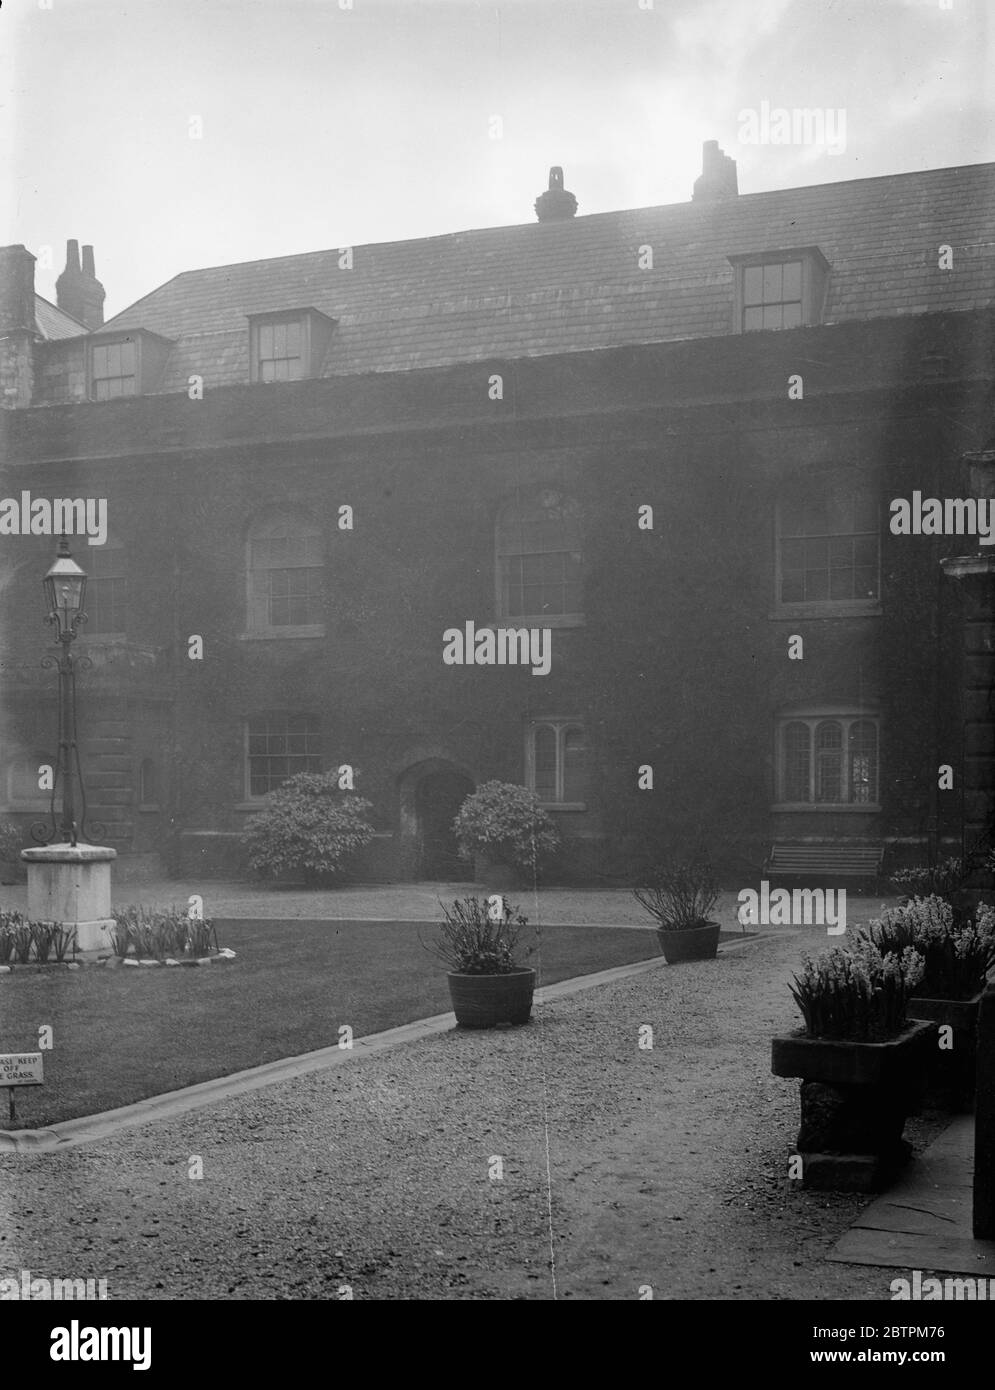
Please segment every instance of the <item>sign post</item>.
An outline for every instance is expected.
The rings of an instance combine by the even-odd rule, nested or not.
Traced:
[[[0,1054],[0,1086],[8,1087],[9,1105],[9,1118],[11,1123],[15,1123],[15,1087],[22,1085],[43,1085],[43,1072],[42,1053]]]

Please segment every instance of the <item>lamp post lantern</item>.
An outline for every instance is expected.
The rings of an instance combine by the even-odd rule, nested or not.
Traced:
[[[115,921],[111,915],[111,864],[118,854],[114,848],[86,843],[86,799],[77,741],[75,681],[76,669],[90,666],[89,658],[73,659],[72,648],[79,625],[87,620],[83,608],[87,575],[72,558],[66,537],[60,537],[57,557],[43,580],[48,622],[55,626],[59,657],[43,656],[41,666],[59,670],[59,736],[58,765],[51,787],[50,824],[39,822],[30,828],[37,846],[20,852],[28,874],[28,915],[32,921],[56,924],[72,932],[74,954],[90,957],[113,954]],[[56,817],[56,797],[60,781],[62,797],[61,824]],[[76,786],[78,782],[80,812],[77,819]],[[103,828],[93,826],[99,835]]]
[[[77,744],[75,678],[76,665],[71,648],[80,624],[87,620],[83,608],[87,579],[86,572],[72,559],[67,538],[61,537],[56,559],[42,581],[48,610],[46,621],[56,627],[56,641],[60,649],[58,658],[44,657],[43,665],[57,665],[59,681],[59,727],[58,766],[52,789],[51,827],[42,825],[32,828],[33,838],[42,843],[49,843],[58,836],[67,844],[76,846],[82,833],[85,816],[85,794]],[[77,825],[74,779],[79,779],[83,815]],[[55,788],[61,784],[62,797],[61,824],[56,824],[55,805]]]

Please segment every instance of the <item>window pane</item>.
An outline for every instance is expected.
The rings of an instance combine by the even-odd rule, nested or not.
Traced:
[[[782,312],[780,304],[765,305],[763,312],[763,323],[762,325],[764,329],[778,329],[782,327]]]
[[[322,771],[320,724],[317,715],[303,715],[271,714],[250,720],[248,726],[248,779],[250,796],[262,796],[275,789],[288,777],[301,772],[318,772]]]
[[[568,803],[584,802],[587,796],[588,782],[588,754],[586,737],[583,729],[576,725],[565,730],[563,737],[563,754],[564,758],[563,779],[563,800]]]
[[[837,722],[822,722],[817,726],[815,734],[816,758],[816,801],[822,803],[839,803],[842,799],[842,728]]]
[[[782,326],[785,328],[791,328],[801,326],[802,320],[801,303],[785,303],[782,308]]]
[[[873,803],[877,801],[878,773],[877,728],[871,720],[860,720],[851,725],[849,736],[849,798],[852,803]]]
[[[504,616],[555,616],[579,612],[581,601],[581,530],[579,509],[574,501],[550,492],[531,502],[515,502],[502,509],[497,529],[497,559],[502,611]]]
[[[744,331],[754,331],[763,328],[763,310],[758,307],[749,307],[744,309],[743,322]]]
[[[783,276],[782,293],[784,301],[801,300],[801,262],[793,261],[783,264]]]
[[[534,729],[534,789],[537,796],[542,802],[553,802],[557,800],[557,732],[552,726],[540,725]]]
[[[744,270],[744,305],[757,305],[762,301],[763,289],[763,268],[758,266],[747,266]]]
[[[810,798],[810,731],[806,724],[799,722],[787,724],[783,732],[784,750],[783,796],[787,802],[808,802]]]
[[[782,266],[778,263],[763,266],[763,298],[765,305],[782,301]]]

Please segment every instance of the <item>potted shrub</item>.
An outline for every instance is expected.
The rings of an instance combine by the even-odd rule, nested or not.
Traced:
[[[22,836],[19,827],[11,821],[0,821],[0,883],[7,885],[15,884],[21,879],[23,872],[20,857],[20,851],[22,847]]]
[[[513,908],[503,895],[494,895],[488,900],[472,897],[454,901],[450,909],[442,905],[444,922],[432,950],[449,967],[448,980],[453,1007],[458,1025],[467,1028],[486,1028],[506,1024],[525,1024],[530,1020],[535,983],[535,970],[516,964],[515,951],[519,930],[527,925],[527,919]]]
[[[285,874],[298,874],[310,887],[325,884],[341,876],[353,856],[374,838],[374,830],[367,818],[372,804],[361,797],[341,793],[336,773],[303,773],[293,776],[267,797],[265,808],[248,820],[241,840],[248,851],[250,867],[261,876],[275,877]]]
[[[559,838],[555,827],[534,792],[523,786],[491,780],[481,785],[464,800],[453,823],[453,828],[461,855],[475,860],[475,872],[488,886],[492,884],[502,891],[507,886],[519,886],[524,878],[531,882],[540,873],[544,863],[559,845]]]
[[[975,1037],[979,1004],[989,972],[995,967],[995,908],[978,906],[972,917],[961,916],[948,900],[936,894],[926,897],[916,897],[871,922],[861,933],[883,952],[895,952],[910,947],[922,955],[925,971],[908,1004],[908,1017],[933,1021],[942,1029],[951,1031],[942,1032],[927,1071],[927,1098],[930,1103],[958,1110],[971,1109],[975,1085]]]
[[[649,887],[632,889],[637,902],[657,921],[657,935],[668,965],[688,961],[712,959],[716,956],[720,930],[719,924],[710,918],[718,897],[718,887],[709,864],[703,860],[687,860],[667,866],[655,874]]]
[[[791,991],[806,1024],[801,1033],[773,1039],[771,1069],[776,1076],[801,1078],[801,1123],[796,1146],[802,1161],[802,1185],[833,1190],[874,1191],[887,1184],[910,1152],[902,1137],[906,1117],[915,1105],[929,1049],[934,1045],[935,1024],[907,1019],[907,1001],[923,975],[923,958],[911,948],[883,955],[873,942],[859,938],[850,950],[835,946],[815,959],[804,957],[802,974],[794,976]]]

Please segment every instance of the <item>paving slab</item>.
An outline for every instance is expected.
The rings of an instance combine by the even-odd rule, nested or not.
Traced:
[[[870,1204],[837,1243],[827,1258],[835,1262],[940,1271],[965,1275],[995,1275],[995,1241],[976,1240],[972,1232],[972,1206],[974,1119],[971,1115],[957,1117],[893,1188]]]

